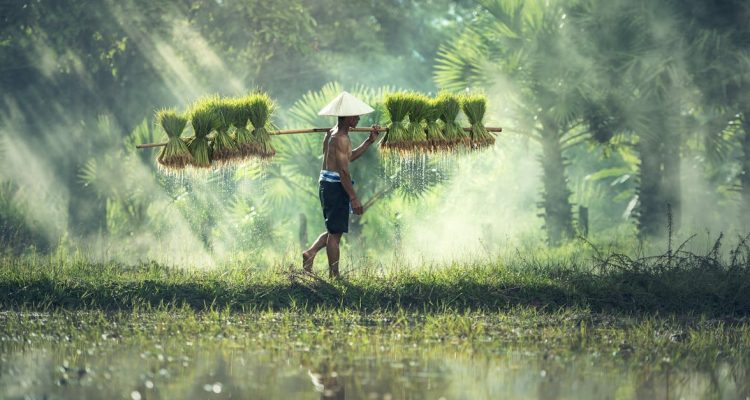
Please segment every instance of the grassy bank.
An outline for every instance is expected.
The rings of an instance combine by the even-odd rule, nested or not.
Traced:
[[[670,251],[658,257],[631,258],[622,254],[598,255],[585,262],[545,260],[537,261],[528,257],[382,273],[352,273],[340,281],[330,281],[319,276],[302,274],[297,267],[279,267],[261,271],[245,265],[205,270],[171,268],[155,264],[135,266],[89,263],[84,260],[64,261],[41,257],[29,258],[4,257],[0,265],[0,305],[5,309],[21,308],[34,310],[65,309],[93,309],[116,310],[163,305],[184,306],[200,310],[213,308],[238,310],[331,307],[366,311],[403,309],[423,311],[458,310],[500,310],[523,306],[551,311],[568,308],[577,308],[600,312],[700,314],[714,317],[750,315],[750,251],[741,245],[724,257],[717,250],[701,255],[680,251]]]

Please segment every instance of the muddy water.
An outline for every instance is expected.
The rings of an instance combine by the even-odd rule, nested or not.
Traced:
[[[198,313],[188,310],[111,313],[92,311],[41,313],[0,312],[0,399],[486,399],[750,399],[749,338],[747,327],[703,320],[701,325],[681,325],[673,320],[643,320],[572,313],[546,314],[525,312],[487,314],[358,313],[336,310],[242,313],[218,312]]]
[[[117,340],[90,343],[5,344],[0,361],[0,398],[9,399],[394,399],[699,399],[707,398],[745,399],[748,395],[747,371],[739,371],[730,364],[720,364],[714,369],[701,371],[684,369],[678,363],[632,364],[625,359],[594,353],[567,353],[563,356],[502,346],[489,351],[475,351],[470,347],[447,344],[420,349],[412,344],[407,349],[379,348],[312,348],[304,343],[278,343],[270,348],[237,345],[218,340],[197,344],[183,338],[174,341],[167,338],[162,343],[139,346],[127,345]]]

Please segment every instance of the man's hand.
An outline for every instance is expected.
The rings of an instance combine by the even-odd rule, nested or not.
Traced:
[[[353,208],[354,213],[358,215],[362,215],[364,211],[361,203],[358,198],[354,198],[351,202],[352,210]]]
[[[380,128],[381,127],[377,124],[371,126],[371,131],[368,138],[368,142],[371,144],[375,142],[378,137]]]

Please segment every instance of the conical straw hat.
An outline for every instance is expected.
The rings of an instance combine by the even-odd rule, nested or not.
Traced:
[[[373,112],[374,109],[354,96],[344,90],[343,92],[321,110],[320,110],[319,115],[324,116],[355,116],[367,114]]]

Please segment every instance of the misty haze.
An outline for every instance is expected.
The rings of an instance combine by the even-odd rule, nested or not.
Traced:
[[[0,4],[0,398],[319,398],[436,399],[487,398],[750,399],[750,12],[750,3],[740,0],[421,0],[271,0],[16,0]]]

